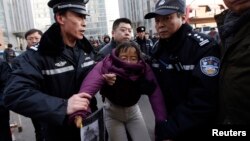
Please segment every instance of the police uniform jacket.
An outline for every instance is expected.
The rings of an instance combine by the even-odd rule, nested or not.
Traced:
[[[250,89],[249,85],[250,83],[250,40],[250,9],[240,15],[236,15],[230,11],[226,10],[220,14],[215,17],[217,22],[218,27],[221,37],[223,46],[222,49],[222,54],[220,78],[220,100],[219,122],[225,124],[233,124],[250,125],[250,112],[249,108],[250,98],[249,99]]]
[[[9,65],[9,64],[1,59],[0,60],[0,140],[3,141],[12,141],[11,136],[9,130],[10,132],[9,121],[9,110],[4,107],[3,102],[3,98],[2,100],[3,95],[3,91],[5,87],[7,81],[9,77],[10,71],[11,73],[11,69]]]
[[[66,112],[67,110],[67,99],[78,92],[82,81],[85,76],[93,66],[94,62],[92,58],[92,48],[89,42],[84,38],[81,40],[77,41],[76,47],[72,48],[65,45],[60,34],[60,27],[55,23],[43,35],[37,50],[33,48],[35,50],[29,50],[18,56],[15,62],[14,70],[6,87],[4,101],[6,106],[10,109],[25,116],[48,123],[48,126],[46,132],[46,140],[52,141],[73,140],[75,141],[80,140],[80,132],[74,125],[68,125]]]
[[[168,112],[168,117],[166,122],[162,123],[157,123],[156,132],[159,139],[176,139],[187,136],[191,137],[195,137],[199,136],[197,131],[205,131],[201,130],[214,119],[216,110],[216,103],[218,87],[218,76],[220,60],[219,59],[219,49],[216,43],[213,41],[206,35],[192,31],[192,27],[184,23],[181,27],[173,36],[166,40],[160,39],[155,45],[152,52],[154,59],[151,65],[155,73],[162,90],[165,98],[166,108]],[[210,131],[206,134],[210,135]]]
[[[135,42],[137,42],[140,46],[141,51],[147,55],[152,55],[150,54],[153,47],[153,42],[149,39],[147,39],[143,38],[145,39],[140,39],[138,36],[135,40]]]

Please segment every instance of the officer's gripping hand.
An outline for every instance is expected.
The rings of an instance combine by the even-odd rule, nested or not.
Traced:
[[[83,92],[84,93],[75,94],[68,99],[67,114],[68,115],[69,115],[77,111],[81,111],[82,110],[87,111],[87,110],[89,107],[91,97],[92,96],[88,94]]]

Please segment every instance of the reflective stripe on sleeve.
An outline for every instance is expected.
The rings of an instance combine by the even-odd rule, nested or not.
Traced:
[[[45,75],[53,75],[62,73],[74,70],[74,68],[71,64],[71,66],[68,66],[60,68],[48,70],[42,70],[42,74]]]

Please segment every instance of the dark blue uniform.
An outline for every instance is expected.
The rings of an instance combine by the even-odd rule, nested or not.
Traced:
[[[199,33],[193,32],[191,27],[185,23],[173,36],[165,40],[159,40],[154,47],[152,52],[154,60],[151,65],[163,92],[166,104],[166,108],[168,113],[168,117],[167,122],[157,123],[156,132],[158,139],[177,139],[183,137],[197,137],[199,133],[203,133],[206,135],[211,136],[211,132],[203,132],[210,123],[212,123],[215,118],[217,103],[216,105],[218,89],[218,77],[220,61],[219,58],[219,46],[206,35]]]
[[[12,141],[11,136],[9,122],[9,110],[4,107],[3,102],[3,98],[2,100],[3,95],[3,91],[7,82],[7,81],[9,77],[10,72],[11,74],[11,69],[8,63],[3,61],[4,60],[0,60],[0,141]]]
[[[6,87],[4,101],[6,106],[10,109],[25,116],[31,117],[31,118],[48,124],[46,128],[46,133],[45,137],[47,141],[71,140],[78,141],[80,140],[80,130],[73,125],[69,125],[67,122],[67,117],[66,113],[67,109],[67,99],[78,92],[83,79],[94,65],[93,54],[93,49],[89,42],[85,38],[77,41],[76,47],[72,48],[65,45],[62,40],[60,32],[61,33],[59,25],[55,23],[43,35],[37,50],[34,48],[23,53],[14,60],[13,71],[9,82]],[[93,111],[96,109],[95,104],[92,102],[91,107]]]

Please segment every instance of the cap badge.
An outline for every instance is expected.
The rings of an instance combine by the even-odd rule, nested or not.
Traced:
[[[165,2],[165,0],[161,0],[158,5],[159,6],[163,5]]]

